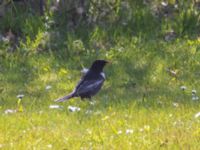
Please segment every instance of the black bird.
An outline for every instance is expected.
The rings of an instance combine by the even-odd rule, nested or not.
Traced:
[[[103,60],[95,60],[89,70],[86,72],[85,73],[75,88],[70,94],[61,98],[54,100],[57,102],[61,102],[69,99],[75,97],[79,97],[82,99],[87,98],[91,99],[91,97],[98,93],[98,92],[101,88],[105,79],[105,74],[103,73],[103,69],[106,64],[110,62],[109,61]]]

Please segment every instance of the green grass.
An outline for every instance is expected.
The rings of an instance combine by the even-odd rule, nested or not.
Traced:
[[[22,55],[6,55],[2,64],[1,84],[0,131],[0,144],[2,149],[105,149],[199,149],[200,131],[200,119],[193,116],[200,111],[199,101],[193,101],[191,97],[191,90],[196,88],[198,96],[199,88],[199,81],[197,78],[199,63],[197,57],[199,57],[199,52],[193,52],[198,45],[198,40],[180,40],[176,42],[168,43],[161,40],[151,41],[141,41],[131,42],[124,46],[125,53],[117,52],[118,44],[110,50],[108,54],[103,51],[97,56],[112,60],[113,64],[106,67],[107,79],[102,90],[94,99],[97,103],[93,106],[86,101],[82,101],[78,98],[62,104],[63,108],[59,110],[49,109],[49,105],[55,104],[53,100],[70,92],[73,88],[79,79],[81,74],[79,70],[84,66],[87,67],[93,59],[85,63],[82,62],[88,58],[82,54],[82,58],[71,58],[71,60],[62,59],[58,60],[56,55],[49,53],[34,54],[30,56],[19,57]],[[21,93],[26,95],[22,100],[23,112],[17,112],[13,114],[5,114],[5,109],[18,109],[17,100],[16,96]],[[177,79],[169,75],[166,71],[166,67],[171,67],[178,72]],[[80,112],[71,112],[67,109],[69,105],[76,106],[81,108]],[[183,84],[187,87],[186,92],[179,89]],[[49,90],[44,89],[48,85],[53,87]],[[186,55],[179,55],[182,51]],[[81,60],[75,63],[74,59]],[[125,133],[129,130],[134,133]]]
[[[172,18],[156,18],[151,12],[154,5],[159,5],[161,1],[153,1],[149,7],[138,1],[133,1],[127,11],[121,8],[119,0],[116,8],[107,19],[113,18],[105,21],[102,17],[93,25],[88,25],[83,21],[74,29],[68,28],[67,16],[58,16],[50,13],[41,18],[28,12],[26,13],[14,10],[6,15],[0,23],[0,35],[10,29],[19,37],[17,46],[10,52],[14,43],[0,40],[0,149],[10,150],[49,149],[138,149],[144,150],[167,149],[186,149],[196,150],[200,149],[200,117],[194,117],[200,110],[200,100],[192,101],[192,90],[197,90],[196,95],[200,97],[200,62],[199,14],[188,3],[182,3],[179,7],[179,13],[175,13]],[[49,106],[55,104],[54,99],[67,94],[71,92],[81,76],[80,70],[84,67],[89,67],[93,60],[100,59],[112,60],[112,65],[105,66],[106,80],[101,92],[92,99],[96,101],[94,105],[76,98],[64,103],[58,103],[63,109],[50,109]],[[176,38],[170,41],[164,41],[165,34],[172,29],[176,32]],[[74,106],[82,108],[79,112],[70,112],[67,106]],[[25,95],[20,104],[16,97],[19,93]],[[176,72],[176,77],[167,72],[168,68]],[[14,113],[5,114],[7,109],[18,110]],[[181,86],[187,86],[186,91],[180,90]],[[50,85],[51,89],[45,90]],[[90,16],[93,12],[88,12]]]
[[[158,107],[145,107],[140,105],[145,103],[141,103],[136,100],[132,101],[133,102],[118,105],[114,103],[108,102],[107,106],[100,104],[95,105],[91,114],[87,114],[85,113],[89,106],[80,101],[72,103],[77,106],[81,106],[81,111],[79,112],[71,113],[67,111],[66,105],[64,105],[64,110],[50,110],[45,106],[38,108],[27,109],[22,113],[18,113],[10,115],[1,115],[1,141],[3,149],[47,149],[50,144],[53,149],[87,149],[91,148],[98,149],[162,149],[199,149],[199,120],[194,119],[194,114],[198,111],[199,107],[185,105],[181,105],[177,108],[175,108],[171,105],[166,105],[161,107],[157,104]],[[134,133],[127,134],[125,130],[132,129]],[[121,130],[122,134],[118,134]]]

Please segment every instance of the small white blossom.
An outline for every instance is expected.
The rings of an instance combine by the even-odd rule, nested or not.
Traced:
[[[3,42],[8,43],[9,41],[9,39],[7,37],[3,37],[2,40]]]
[[[44,88],[47,90],[51,89],[53,87],[49,85],[48,85]]]
[[[126,132],[126,134],[132,134],[133,132],[133,130],[131,129],[127,129]]]
[[[120,130],[116,133],[118,134],[122,134],[122,131]]]
[[[180,89],[184,91],[185,90],[188,88],[185,86],[181,86]]]
[[[161,1],[161,5],[165,7],[169,4],[163,1],[162,3]]]
[[[11,109],[7,109],[3,112],[6,114],[12,114],[18,112],[15,110]]]
[[[48,20],[50,18],[47,16],[45,16],[45,19]]]
[[[52,109],[61,109],[63,107],[59,105],[50,105],[49,108]]]
[[[90,101],[90,105],[95,105],[96,103],[96,101]]]
[[[86,130],[88,134],[92,134],[92,130],[90,129],[86,129]]]
[[[197,113],[196,113],[194,117],[197,118],[199,118],[200,116],[200,112],[199,112]]]
[[[18,98],[22,99],[24,96],[24,94],[20,94],[16,96],[18,97],[16,98]]]
[[[175,4],[174,7],[175,8],[177,9],[178,8],[178,4]]]
[[[149,131],[150,130],[150,126],[148,125],[144,125],[144,129],[145,131]]]
[[[142,132],[145,130],[142,128],[140,128],[139,131]]]
[[[52,145],[50,144],[47,145],[48,148],[52,148]]]
[[[194,101],[199,100],[199,97],[195,95],[193,96],[192,97],[193,102]]]
[[[72,112],[76,112],[77,110],[77,112],[81,110],[80,109],[79,107],[72,106],[68,106],[68,110]]]
[[[175,107],[178,107],[179,105],[179,104],[175,102],[171,104]]]
[[[192,91],[192,94],[196,94],[196,90],[194,88]]]

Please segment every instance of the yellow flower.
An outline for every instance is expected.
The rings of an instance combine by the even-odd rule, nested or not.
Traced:
[[[102,118],[102,121],[106,121],[105,120],[109,119],[109,116],[104,116],[106,117]]]
[[[144,130],[148,132],[150,131],[150,126],[148,125],[144,125]]]

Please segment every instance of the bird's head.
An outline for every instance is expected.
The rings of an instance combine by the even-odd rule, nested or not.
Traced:
[[[107,63],[111,63],[109,61],[103,60],[95,60],[90,68],[90,70],[92,70],[98,72],[102,72],[102,71],[104,67]]]

